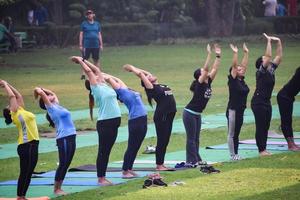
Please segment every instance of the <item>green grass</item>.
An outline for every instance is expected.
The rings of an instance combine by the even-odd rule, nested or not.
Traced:
[[[205,176],[197,170],[192,170],[163,174],[167,183],[180,179],[188,184],[183,186],[163,188],[154,188],[147,190],[141,190],[142,180],[137,180],[121,185],[82,192],[62,197],[62,199],[179,199],[293,199],[299,198],[300,162],[298,153],[285,153],[266,158],[259,158],[249,159],[236,163],[225,163],[218,167],[222,170],[221,174]],[[78,49],[41,49],[30,52],[22,52],[15,55],[1,55],[6,62],[0,66],[0,79],[5,79],[17,88],[24,96],[27,109],[35,113],[43,113],[34,100],[32,95],[33,87],[38,86],[46,87],[53,90],[58,94],[61,104],[72,110],[87,109],[87,92],[82,81],[80,81],[80,68],[69,61],[67,57],[79,54]],[[131,74],[124,72],[120,67],[127,62],[147,69],[158,76],[160,82],[168,84],[173,90],[178,105],[186,105],[190,99],[191,94],[188,90],[194,69],[202,65],[206,56],[205,49],[205,44],[180,44],[176,45],[160,45],[117,47],[106,47],[103,53],[102,68],[105,72],[110,73],[121,78],[132,88],[141,92],[146,103],[145,93],[140,86],[138,79]],[[222,60],[217,77],[213,84],[213,95],[203,115],[225,112],[228,97],[227,76],[232,56],[227,44],[223,43]],[[284,56],[283,61],[276,73],[276,83],[274,91],[278,91],[293,73],[300,62],[299,52],[300,48],[300,41],[284,42]],[[265,41],[249,42],[250,55],[249,68],[246,76],[246,80],[251,89],[248,99],[248,106],[255,87],[255,74],[254,63],[256,58],[264,52]],[[201,131],[201,147],[217,144],[226,143],[227,127]],[[17,179],[18,171],[19,164],[18,158],[0,159],[0,180]],[[71,166],[95,163],[98,146],[77,149]],[[56,169],[57,152],[40,154],[36,171],[46,171]],[[168,148],[168,152],[176,151],[185,149],[185,134],[173,134]],[[17,137],[15,128],[0,129],[0,144],[15,142]],[[110,161],[122,160],[127,142],[115,144],[110,157]],[[241,139],[254,138],[255,124],[245,124],[242,130]],[[77,129],[95,128],[95,122],[86,119],[75,121]],[[0,108],[4,107],[8,103],[3,91],[0,91]],[[156,138],[149,138],[144,141],[139,156],[147,144],[155,144]],[[300,118],[294,117],[294,131],[300,131]],[[272,120],[270,130],[276,130],[279,125],[279,120]],[[46,124],[39,126],[40,132],[53,131]],[[122,120],[124,126],[127,122],[127,117],[123,115]],[[179,109],[176,118],[180,118],[183,110]],[[153,113],[149,113],[148,118],[151,123]],[[273,96],[272,103],[276,105],[276,100]]]

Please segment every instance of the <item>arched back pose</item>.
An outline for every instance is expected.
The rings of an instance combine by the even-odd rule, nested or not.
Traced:
[[[157,78],[150,73],[146,71],[127,64],[122,67],[129,72],[132,72],[138,76],[141,80],[143,86],[147,95],[149,104],[152,105],[152,99],[154,99],[157,104],[153,118],[156,130],[157,138],[156,153],[155,151],[156,157],[156,170],[161,171],[172,170],[164,165],[164,159],[166,151],[169,141],[172,130],[173,121],[176,113],[176,103],[171,89],[167,85],[159,84]]]
[[[267,45],[265,55],[260,57],[256,61],[256,66],[257,70],[256,75],[256,88],[251,101],[251,107],[254,114],[256,127],[256,135],[255,133],[257,147],[259,152],[261,156],[271,155],[271,152],[266,151],[267,137],[271,119],[272,114],[272,110],[271,101],[270,101],[272,93],[275,83],[275,71],[280,63],[282,58],[282,49],[281,40],[278,38],[269,36],[263,33],[267,40]],[[271,42],[272,40],[277,42],[276,56],[272,62],[272,53]]]
[[[102,185],[111,185],[111,182],[105,178],[110,153],[113,146],[117,137],[118,129],[120,125],[121,121],[121,112],[117,100],[117,96],[115,91],[110,87],[106,83],[100,69],[88,61],[84,60],[80,57],[73,56],[71,59],[74,62],[80,64],[85,73],[88,76],[93,97],[97,106],[99,107],[98,113],[97,126],[97,130],[99,137],[99,143],[97,161],[97,169],[98,183]]]
[[[59,157],[59,165],[56,171],[55,178],[54,189],[54,193],[58,195],[63,195],[67,194],[61,189],[62,184],[75,152],[76,146],[76,129],[71,118],[70,112],[65,108],[60,105],[58,98],[54,92],[50,90],[44,88],[36,87],[34,91],[34,95],[37,100],[40,95],[39,104],[42,109],[47,110],[47,114],[46,117],[52,127],[56,129],[56,141],[58,149]]]
[[[247,102],[247,97],[249,92],[249,88],[245,82],[244,79],[247,67],[248,67],[248,49],[244,42],[243,46],[244,56],[241,63],[242,64],[238,64],[238,48],[230,43],[230,46],[233,52],[233,56],[232,65],[230,68],[228,78],[229,95],[229,99],[226,112],[226,115],[228,123],[228,144],[231,160],[238,160],[242,159],[238,154],[239,137],[241,128],[243,124],[244,112]]]
[[[128,146],[126,151],[124,155],[124,160],[122,170],[123,168],[123,178],[132,178],[138,175],[132,170],[134,161],[141,145],[145,137],[147,130],[147,111],[142,101],[141,94],[127,87],[123,81],[116,77],[107,74],[103,74],[105,79],[112,87],[115,91],[120,102],[124,103],[129,111],[128,129],[129,135],[128,142]]]
[[[20,172],[18,180],[17,189],[17,199],[21,200],[26,198],[26,193],[28,189],[31,179],[31,177],[38,160],[38,151],[39,139],[38,130],[34,114],[25,110],[25,107],[22,95],[13,87],[4,80],[0,80],[0,85],[5,91],[9,99],[9,106],[3,109],[3,115],[5,119],[6,124],[14,123],[18,130],[18,145],[17,150],[20,160]]]
[[[300,151],[300,147],[299,146],[295,144],[294,140],[292,123],[293,105],[293,104],[295,100],[295,96],[299,93],[300,89],[300,67],[298,67],[295,73],[288,83],[284,85],[282,89],[279,92],[277,96],[277,100],[279,108],[281,119],[281,128],[285,138],[287,141],[288,145],[288,149],[292,151]]]
[[[186,163],[192,167],[196,167],[198,165],[206,165],[200,156],[199,151],[200,136],[201,126],[201,114],[205,108],[211,96],[212,91],[211,88],[211,84],[215,77],[217,73],[220,63],[221,53],[221,49],[218,45],[214,45],[214,49],[216,57],[210,71],[209,70],[209,65],[211,58],[211,48],[209,44],[207,46],[207,57],[204,66],[195,70],[194,73],[194,79],[191,83],[190,90],[193,94],[193,97],[183,110],[183,121],[186,132],[187,139],[186,142]],[[216,170],[211,168],[210,168],[212,170]]]

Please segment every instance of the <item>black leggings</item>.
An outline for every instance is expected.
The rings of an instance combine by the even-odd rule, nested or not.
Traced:
[[[110,119],[97,121],[97,128],[99,143],[98,149],[97,164],[96,162],[97,168],[97,176],[100,177],[105,177],[106,172],[110,153],[113,146],[117,137],[118,130],[118,126],[119,128],[121,121],[121,117]]]
[[[272,109],[271,105],[251,105],[252,110],[254,114],[256,127],[256,132],[255,136],[256,138],[256,142],[259,152],[266,150],[266,146],[268,134],[269,126],[270,128],[270,123],[272,115]]]
[[[124,161],[122,169],[125,171],[130,170],[132,170],[133,164],[139,149],[145,137],[147,130],[147,116],[143,116],[133,119],[129,120],[128,123],[129,134],[128,145],[127,149],[124,155]]]
[[[71,135],[66,137],[60,138],[56,140],[58,149],[59,157],[59,165],[56,171],[55,177],[55,181],[63,181],[65,177],[67,170],[70,165],[75,152],[76,146],[76,135]]]
[[[155,115],[154,120],[156,131],[157,136],[156,155],[156,163],[157,165],[161,165],[164,163],[164,159],[166,151],[169,141],[172,130],[173,121],[175,116],[175,112],[173,112],[160,116],[156,116]]]
[[[17,151],[20,159],[20,174],[18,179],[17,192],[17,196],[26,196],[26,192],[27,192],[31,179],[32,174],[37,163],[38,159],[38,149],[39,141],[34,140],[27,143],[22,144],[18,145]]]
[[[285,97],[279,92],[277,96],[277,100],[280,114],[281,118],[281,129],[285,138],[293,137],[292,119],[293,107],[293,103],[294,103],[293,99],[289,99]]]

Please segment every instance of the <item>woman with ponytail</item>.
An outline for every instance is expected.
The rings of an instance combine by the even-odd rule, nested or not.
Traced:
[[[42,109],[47,110],[46,117],[50,124],[50,126],[56,129],[56,139],[59,155],[59,165],[56,171],[55,177],[54,190],[55,195],[63,195],[67,194],[61,189],[62,184],[75,152],[76,146],[76,130],[72,120],[70,112],[65,108],[60,105],[59,104],[58,98],[54,92],[50,90],[44,88],[36,87],[34,91],[34,95],[36,99],[40,96],[39,100],[39,104]]]
[[[154,99],[157,104],[153,118],[156,130],[157,137],[156,154],[156,170],[159,171],[174,170],[169,168],[164,165],[164,159],[166,151],[169,141],[172,130],[173,121],[176,113],[176,103],[171,89],[167,85],[159,84],[157,78],[150,73],[146,71],[127,64],[122,67],[128,72],[132,72],[136,75],[141,79],[142,86],[143,86],[146,92],[149,104],[152,106],[152,99]]]
[[[209,44],[207,46],[207,57],[203,68],[199,68],[194,71],[194,79],[191,84],[190,91],[194,94],[191,100],[184,109],[183,114],[183,121],[186,131],[187,136],[186,147],[186,161],[188,166],[195,167],[198,165],[202,165],[203,163],[199,153],[199,146],[201,126],[201,114],[205,108],[211,96],[212,91],[211,88],[211,84],[217,74],[218,68],[220,64],[221,52],[221,48],[217,45],[214,46],[216,57],[211,69],[209,73],[209,64],[211,56],[211,48]]]
[[[9,99],[9,103],[8,107],[3,110],[3,116],[5,117],[5,121],[7,125],[13,123],[16,125],[19,134],[18,139],[18,146],[17,150],[20,160],[20,174],[18,179],[17,190],[17,200],[25,200],[26,193],[30,184],[32,174],[37,163],[38,159],[38,152],[39,138],[35,115],[30,112],[26,111],[22,95],[13,87],[4,80],[0,80],[0,85],[5,91]]]
[[[110,153],[113,146],[117,137],[118,129],[120,125],[121,121],[121,112],[117,101],[117,97],[116,93],[112,88],[107,85],[102,73],[98,67],[80,57],[74,56],[70,58],[75,64],[80,64],[85,73],[88,77],[90,85],[91,93],[96,104],[99,108],[98,113],[97,125],[97,129],[99,141],[97,163],[96,162],[97,169],[98,183],[103,186],[113,184],[105,178]]]

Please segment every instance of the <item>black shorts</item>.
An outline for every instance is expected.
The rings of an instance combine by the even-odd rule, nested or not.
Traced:
[[[93,60],[99,60],[99,48],[84,48],[83,53],[83,58],[87,60],[89,59],[90,55],[91,53],[92,55]]]

